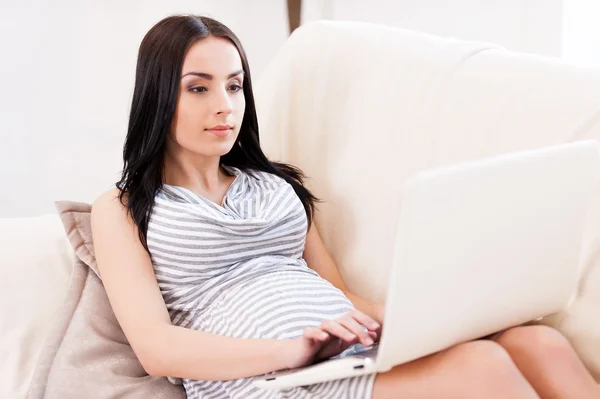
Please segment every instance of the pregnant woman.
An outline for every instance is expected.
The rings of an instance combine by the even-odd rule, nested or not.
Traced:
[[[542,326],[513,328],[493,340],[472,341],[397,367],[386,373],[368,375],[278,391],[261,390],[252,386],[250,377],[276,370],[304,366],[340,353],[355,344],[370,345],[380,337],[383,308],[348,291],[313,222],[316,198],[303,186],[303,172],[294,166],[269,161],[260,148],[258,125],[247,58],[238,39],[226,26],[210,18],[189,15],[164,18],[148,31],[140,46],[128,130],[123,152],[124,166],[120,181],[95,201],[92,212],[92,227],[97,261],[112,308],[131,345],[146,371],[184,385],[188,398],[358,398],[462,398],[598,398],[598,387],[565,338],[554,330]]]

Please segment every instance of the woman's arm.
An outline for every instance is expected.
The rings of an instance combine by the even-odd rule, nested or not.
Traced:
[[[384,307],[382,304],[371,302],[351,292],[346,285],[342,278],[336,265],[323,243],[315,224],[313,223],[307,234],[306,242],[303,256],[309,267],[317,272],[318,274],[344,293],[351,301],[356,309],[368,315],[381,324],[383,323],[384,311]]]
[[[117,198],[117,191],[113,190],[100,197],[94,204],[92,212],[92,228],[96,258],[106,292],[115,315],[129,342],[145,370],[152,375],[168,376],[204,380],[226,380],[247,377],[285,368],[297,361],[300,354],[308,349],[301,346],[302,342],[259,339],[236,339],[189,329],[172,325],[156,279],[149,255],[140,243],[136,227]]]

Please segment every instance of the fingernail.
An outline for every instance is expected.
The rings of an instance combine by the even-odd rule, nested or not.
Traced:
[[[324,339],[328,338],[328,335],[325,333],[321,333],[320,336],[320,338]]]
[[[379,328],[379,324],[377,322],[374,322],[370,323],[371,328]]]
[[[365,342],[367,346],[371,346],[374,342],[371,338],[367,338],[365,341]]]
[[[355,336],[357,335],[351,334],[346,335],[348,336],[348,340],[353,340],[357,337]]]

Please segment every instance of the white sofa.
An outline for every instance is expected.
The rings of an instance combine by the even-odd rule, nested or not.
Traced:
[[[316,221],[326,244],[351,287],[370,299],[382,300],[392,249],[392,234],[403,180],[420,169],[511,151],[588,138],[600,138],[600,72],[562,64],[559,60],[509,52],[495,45],[460,41],[368,24],[339,22],[310,23],[296,30],[255,86],[263,148],[271,158],[297,164],[309,177],[307,184],[325,202],[320,205]],[[1,247],[0,252],[0,398],[24,399],[43,343],[66,294],[74,255],[57,214],[38,217],[0,220]],[[582,258],[581,288],[573,307],[544,321],[567,334],[597,379],[600,375],[600,187],[595,190],[595,204],[589,213]]]

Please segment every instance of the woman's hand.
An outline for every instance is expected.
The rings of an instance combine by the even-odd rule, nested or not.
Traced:
[[[372,345],[378,339],[381,325],[374,320],[358,310],[354,310],[336,320],[325,320],[316,328],[306,328],[301,338],[291,340],[285,355],[287,368],[295,368],[305,366],[338,355],[352,345],[359,343],[367,347]]]

